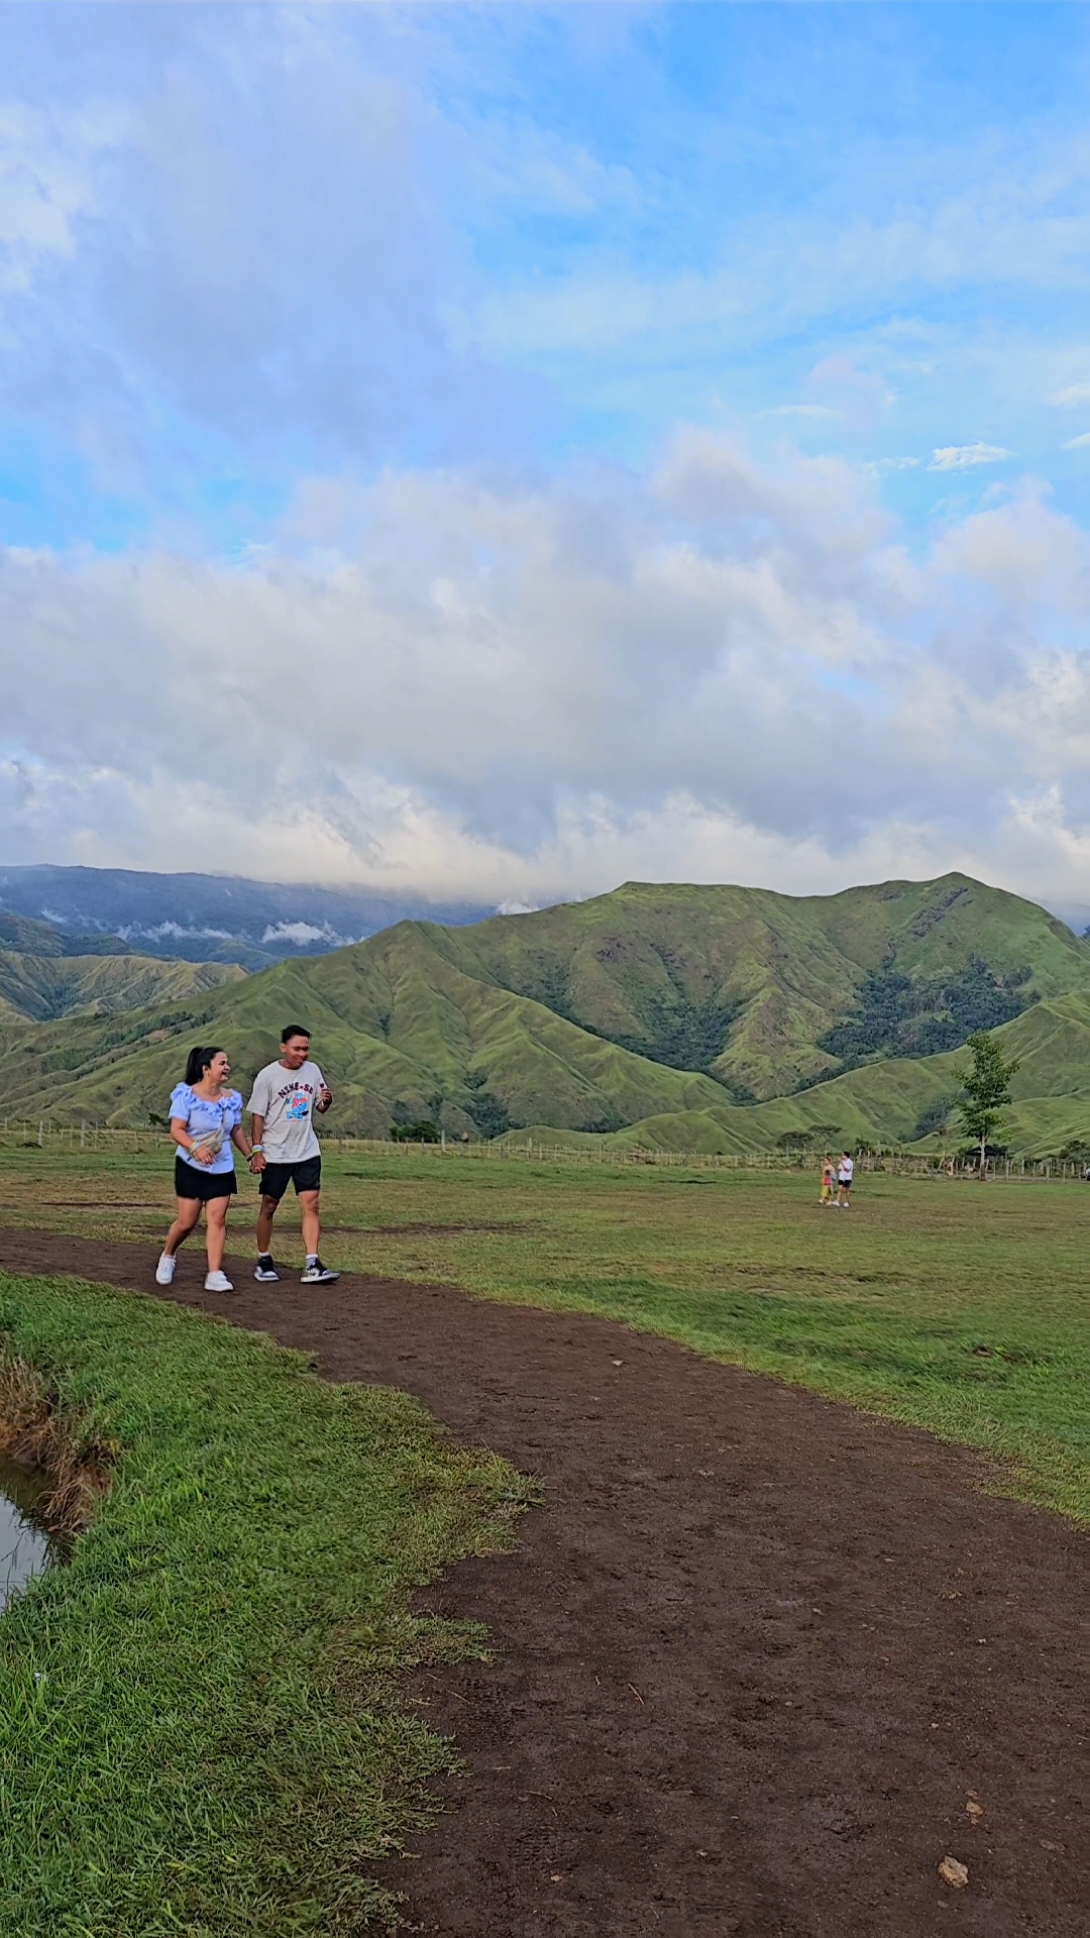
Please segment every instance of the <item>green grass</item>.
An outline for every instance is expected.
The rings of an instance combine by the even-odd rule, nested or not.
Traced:
[[[450,1750],[404,1711],[402,1679],[413,1663],[480,1651],[472,1631],[409,1614],[410,1593],[455,1557],[505,1545],[525,1486],[498,1458],[454,1450],[415,1402],[396,1392],[320,1382],[299,1356],[198,1314],[75,1281],[0,1277],[0,1325],[7,1349],[31,1362],[53,1387],[59,1412],[84,1439],[117,1446],[115,1481],[67,1565],[46,1573],[0,1619],[0,1930],[32,1938],[272,1938],[357,1931],[362,1911],[387,1909],[386,1895],[366,1879],[367,1862],[396,1849],[425,1813],[428,1780],[450,1764]]]
[[[411,1151],[326,1157],[326,1253],[337,1264],[410,1279],[447,1281],[495,1299],[596,1312],[923,1427],[1009,1463],[1004,1489],[1090,1521],[1090,1422],[1085,1401],[1090,1375],[1090,1189],[1076,1184],[987,1184],[862,1174],[851,1213],[822,1212],[811,1175],[692,1172],[680,1168],[615,1170]],[[155,1240],[163,1231],[170,1202],[167,1153],[97,1157],[0,1149],[0,1222]],[[102,1195],[138,1208],[89,1210],[57,1202]],[[248,1250],[247,1205],[233,1212],[232,1250]],[[297,1226],[281,1249],[300,1259]]]
[[[0,1330],[51,1380],[65,1414],[121,1449],[114,1486],[67,1568],[47,1574],[0,1620],[0,1929],[34,1938],[282,1938],[356,1930],[362,1907],[383,1903],[365,1870],[427,1814],[426,1786],[450,1754],[404,1712],[400,1679],[414,1662],[480,1646],[472,1632],[410,1617],[409,1593],[457,1554],[503,1544],[525,1487],[496,1459],[453,1451],[412,1400],[386,1391],[325,1385],[268,1342],[180,1309],[70,1281],[0,1277]],[[408,1150],[326,1157],[327,1255],[343,1266],[462,1285],[481,1296],[607,1316],[943,1435],[994,1457],[1001,1489],[1090,1523],[1090,1294],[1087,1285],[1090,1192],[1077,1185],[965,1183],[862,1174],[851,1214],[821,1211],[812,1175],[591,1168]],[[156,1241],[170,1208],[168,1152],[96,1154],[0,1148],[0,1224]],[[291,1204],[277,1252],[302,1260]],[[246,1254],[250,1234],[239,1206],[231,1249]]]

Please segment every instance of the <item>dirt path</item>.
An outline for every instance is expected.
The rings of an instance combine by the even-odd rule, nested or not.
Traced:
[[[527,1518],[517,1554],[459,1565],[431,1603],[488,1624],[497,1662],[438,1673],[419,1692],[433,1725],[454,1733],[471,1766],[415,1861],[390,1868],[423,1931],[447,1938],[781,1938],[1087,1938],[1090,1900],[1085,1684],[1090,1541],[1046,1514],[980,1495],[972,1456],[604,1322],[472,1301],[458,1292],[348,1276],[329,1291],[254,1287],[239,1262],[234,1299],[205,1297],[197,1255],[184,1260],[173,1296],[317,1352],[329,1377],[387,1382],[414,1391],[461,1439],[490,1445],[546,1481],[547,1507]],[[0,1265],[12,1270],[62,1270],[153,1291],[151,1249],[7,1232],[0,1236]],[[969,1888],[952,1892],[935,1873],[947,1853],[969,1865]],[[973,1794],[985,1813],[974,1828],[965,1807]]]

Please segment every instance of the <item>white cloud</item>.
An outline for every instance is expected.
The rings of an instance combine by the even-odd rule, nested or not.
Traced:
[[[1056,406],[1071,406],[1090,402],[1090,383],[1075,383],[1052,394],[1047,401]]]
[[[188,464],[200,439],[220,440],[204,475],[219,476],[225,449],[262,451],[265,461],[293,435],[314,448],[373,458],[406,437],[428,451],[495,449],[508,415],[518,436],[530,387],[519,377],[452,350],[441,313],[442,293],[456,294],[467,272],[468,248],[449,220],[442,191],[448,172],[465,188],[461,137],[414,85],[347,51],[337,22],[300,21],[269,14],[259,28],[241,9],[212,40],[187,19],[170,30],[171,56],[113,75],[120,105],[93,107],[87,74],[79,71],[75,101],[64,95],[73,78],[63,67],[37,76],[41,93],[59,97],[49,115],[0,100],[0,290],[7,291],[1,395],[10,409],[74,440],[103,467]],[[610,170],[596,170],[592,157],[543,138],[511,158],[537,181],[536,206],[621,191]],[[153,46],[157,22],[127,48]]]
[[[178,938],[198,936],[209,939],[224,940],[234,939],[231,931],[212,927],[186,927],[174,921],[167,921],[147,928],[134,924],[127,925],[118,932],[126,939],[130,939],[134,936],[146,936],[156,938]]]
[[[51,257],[71,258],[75,251],[77,221],[94,207],[96,167],[102,155],[120,139],[122,123],[118,115],[86,110],[55,117],[10,100],[0,103],[0,285],[12,293],[29,290],[40,262]]]
[[[627,167],[602,164],[586,147],[563,139],[557,133],[508,116],[497,116],[473,126],[472,135],[458,139],[452,127],[445,131],[450,163],[463,167],[467,188],[475,203],[494,211],[508,203],[522,210],[566,217],[586,217],[611,206],[637,210],[641,199],[635,177]]]
[[[931,460],[927,468],[931,471],[952,471],[1002,461],[1014,455],[1005,448],[978,442],[969,445],[940,447],[933,451]]]
[[[288,922],[282,921],[274,925],[267,925],[261,937],[263,944],[285,942],[301,948],[316,943],[342,943],[351,939],[338,936],[328,923],[316,926],[302,921]]]
[[[51,859],[360,883],[510,906],[599,891],[624,876],[749,880],[798,891],[961,865],[1062,903],[1078,901],[1090,836],[1090,551],[1085,534],[1029,489],[948,527],[928,555],[910,559],[859,473],[832,459],[789,458],[771,472],[722,439],[694,430],[676,439],[647,477],[604,472],[537,489],[452,472],[395,474],[347,497],[320,480],[302,498],[305,545],[289,519],[277,545],[234,567],[151,552],[119,556],[0,553],[0,672],[5,692],[0,788],[5,860]]]
[[[1069,440],[1065,441],[1063,449],[1076,449],[1083,448],[1090,445],[1090,431],[1079,435]]]
[[[715,245],[698,265],[666,266],[598,249],[574,260],[559,274],[512,274],[494,283],[477,306],[475,322],[497,353],[506,346],[554,357],[580,352],[614,359],[624,351],[651,359],[655,342],[668,344],[671,357],[699,355],[710,344],[720,362],[725,349],[801,334],[820,320],[842,317],[847,293],[856,314],[884,309],[915,320],[933,315],[936,300],[958,290],[1058,294],[1086,290],[1090,240],[1090,138],[1057,132],[1052,138],[1012,131],[1010,139],[983,138],[978,128],[959,141],[910,144],[852,142],[843,151],[843,176],[830,178],[823,193],[796,192],[791,211],[742,208],[717,226]],[[964,327],[961,318],[949,335],[951,351]]]
[[[776,416],[792,416],[816,418],[833,418],[838,414],[831,408],[823,405],[799,403],[774,407],[765,414]]]

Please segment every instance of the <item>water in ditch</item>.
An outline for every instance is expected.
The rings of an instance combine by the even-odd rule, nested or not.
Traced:
[[[0,1611],[13,1594],[48,1566],[54,1557],[53,1542],[34,1520],[35,1508],[47,1485],[45,1476],[22,1467],[0,1454]]]

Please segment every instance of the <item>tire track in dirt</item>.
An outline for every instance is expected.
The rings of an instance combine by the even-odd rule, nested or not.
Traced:
[[[414,1691],[430,1724],[455,1735],[468,1764],[415,1858],[385,1867],[421,1930],[440,1938],[1086,1938],[1090,1917],[1085,1676],[1090,1540],[1053,1516],[978,1492],[982,1463],[968,1453],[604,1321],[476,1301],[455,1290],[346,1275],[335,1288],[255,1287],[239,1260],[233,1299],[203,1294],[203,1259],[184,1256],[172,1296],[315,1353],[329,1378],[386,1382],[412,1391],[463,1441],[489,1445],[545,1481],[546,1507],[526,1517],[515,1554],[460,1563],[428,1597],[428,1605],[487,1624],[497,1659],[428,1673]],[[152,1292],[153,1249],[13,1231],[0,1235],[0,1266],[15,1271],[64,1271]],[[952,1892],[936,1874],[947,1853],[969,1865],[969,1888]],[[984,1808],[975,1827],[965,1809],[972,1795]]]

